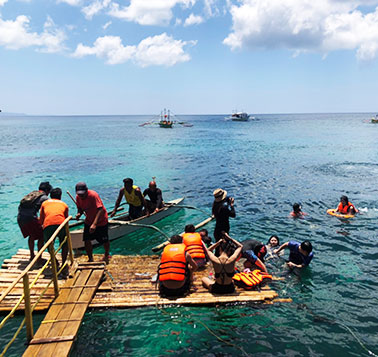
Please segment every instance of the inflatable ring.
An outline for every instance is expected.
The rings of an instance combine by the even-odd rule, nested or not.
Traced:
[[[348,219],[355,217],[355,215],[347,214],[343,214],[336,212],[336,209],[328,209],[327,211],[327,215],[328,213],[329,215],[337,217],[337,218]]]

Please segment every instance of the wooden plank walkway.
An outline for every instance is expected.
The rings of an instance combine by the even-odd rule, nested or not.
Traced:
[[[105,264],[102,262],[87,264],[79,264],[74,277],[68,279],[65,284],[61,289],[58,297],[51,306],[30,344],[23,356],[67,356],[70,352],[85,313],[92,298],[99,285],[104,272]]]
[[[22,273],[29,263],[30,254],[28,249],[19,249],[17,253],[10,259],[5,259],[0,270],[0,296],[5,291],[10,284]],[[23,293],[23,284],[21,280],[4,300],[0,304],[0,311],[9,311],[12,309]],[[39,278],[35,286],[31,290],[31,303],[34,304],[40,294],[50,281],[52,276],[51,269],[46,269],[45,273]],[[40,303],[36,306],[35,310],[47,310],[51,303],[55,299],[53,283],[52,283],[40,301]],[[41,267],[34,266],[29,275],[30,281],[34,279]],[[60,287],[65,283],[66,279],[59,279],[58,283]],[[49,253],[45,252],[42,256],[45,260],[49,258]],[[22,303],[18,309],[18,310],[24,311],[24,303]],[[58,253],[58,260],[61,261],[60,255]]]
[[[151,256],[123,256],[115,255],[111,259],[106,268],[106,279],[100,286],[90,304],[90,308],[104,308],[108,307],[121,308],[130,308],[159,305],[212,305],[236,303],[256,302],[269,304],[280,301],[285,302],[292,301],[289,299],[278,299],[278,294],[267,286],[265,286],[259,291],[247,291],[238,288],[234,294],[224,295],[213,295],[206,289],[202,287],[201,280],[203,276],[208,276],[212,269],[209,264],[205,269],[195,273],[193,286],[191,289],[190,294],[182,298],[172,299],[160,298],[158,292],[155,288],[155,284],[151,283],[151,279],[156,273],[158,265],[160,261],[160,257],[155,255]],[[78,261],[85,261],[86,257],[78,257]],[[95,256],[95,260],[99,260],[101,256]]]

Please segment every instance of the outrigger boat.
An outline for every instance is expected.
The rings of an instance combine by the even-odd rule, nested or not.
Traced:
[[[174,123],[172,119],[171,118],[170,110],[166,111],[166,109],[164,109],[164,115],[162,110],[160,117],[159,123],[158,123],[161,128],[172,128],[172,127]]]
[[[109,219],[109,240],[114,240],[122,237],[144,227],[152,225],[162,219],[180,210],[183,206],[178,206],[184,199],[184,197],[170,201],[166,202],[164,207],[157,212],[153,213],[148,216],[143,216],[139,218],[132,220],[128,220],[128,214],[124,214],[119,216],[114,219]],[[84,248],[83,235],[83,228],[79,229],[71,230],[72,247],[73,249],[77,249]],[[97,241],[93,239],[92,244],[97,246]]]
[[[185,127],[192,127],[193,125],[189,123],[184,122],[175,120],[175,115],[168,109],[163,109],[165,110],[161,111],[160,116],[156,116],[159,120],[154,119],[149,122],[146,122],[139,125],[141,127],[143,127],[147,125],[156,124],[160,126],[158,127],[165,128],[173,128],[174,125],[179,124]]]

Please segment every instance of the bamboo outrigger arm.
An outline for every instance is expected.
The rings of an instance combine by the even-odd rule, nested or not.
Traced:
[[[122,225],[128,225],[140,227],[153,229],[157,231],[163,235],[168,239],[170,238],[168,235],[158,228],[152,225],[143,224],[139,223],[134,223],[125,221],[115,220],[109,220],[109,223],[117,224]]]
[[[202,227],[214,219],[214,216],[210,216],[212,217],[209,217],[195,226],[195,228],[196,230]],[[157,252],[161,250],[167,245],[171,242],[168,240],[159,245],[152,248],[152,249],[153,252]],[[185,232],[181,233],[182,234]]]

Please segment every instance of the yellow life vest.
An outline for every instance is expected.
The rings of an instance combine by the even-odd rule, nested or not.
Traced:
[[[124,195],[127,203],[133,206],[138,207],[142,205],[142,203],[140,199],[136,194],[136,189],[138,189],[138,186],[134,185],[133,185],[131,193],[128,193],[124,187]]]

